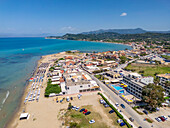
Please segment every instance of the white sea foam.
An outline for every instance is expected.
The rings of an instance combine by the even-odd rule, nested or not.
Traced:
[[[4,104],[8,97],[10,93],[11,92],[7,91],[6,95],[2,102],[2,106]]]

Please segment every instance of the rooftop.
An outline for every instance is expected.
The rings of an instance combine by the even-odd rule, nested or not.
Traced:
[[[159,77],[163,77],[169,79],[170,79],[170,73],[166,73],[168,74],[158,74],[157,76]]]
[[[76,73],[64,74],[64,76],[66,79],[67,86],[72,86],[84,84],[90,84],[90,82],[86,79],[88,79],[86,74],[82,74],[81,72],[78,72]]]

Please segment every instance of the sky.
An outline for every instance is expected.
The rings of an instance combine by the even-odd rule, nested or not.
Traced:
[[[38,35],[60,35],[66,33],[77,33],[95,30],[102,29],[120,29],[137,28],[141,28],[146,30],[161,31],[170,30],[170,0],[0,0],[0,36],[8,36],[12,35],[15,36],[22,36],[31,35],[29,36]]]

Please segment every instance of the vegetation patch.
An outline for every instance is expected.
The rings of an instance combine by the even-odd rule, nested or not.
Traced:
[[[55,68],[56,67],[51,67],[50,66],[49,71],[53,72]]]
[[[146,121],[150,123],[153,123],[153,120],[148,118],[145,118]]]
[[[140,115],[143,115],[143,113],[137,110],[138,106],[136,106],[132,108]]]
[[[50,84],[52,83],[50,78],[47,83],[47,86],[45,90],[45,97],[49,97],[49,94],[52,93],[56,93],[57,94],[61,92],[61,87],[60,89],[59,85],[55,84]]]
[[[165,100],[170,99],[170,97],[164,97]]]
[[[64,58],[60,58],[57,60],[64,60]]]
[[[120,59],[120,64],[124,64],[128,59],[124,56],[121,56]]]
[[[161,57],[166,58],[164,59],[170,60],[170,56],[166,55],[161,55]]]
[[[77,111],[71,109],[67,110],[68,111],[64,114],[64,118],[63,118],[65,121],[65,126],[70,126],[70,128],[108,128],[108,127],[105,123],[105,122],[100,121],[102,120],[102,116],[98,113],[93,111],[92,106],[90,105],[86,105],[88,106],[83,106],[79,109],[83,108],[88,109],[86,110],[91,111],[91,114],[86,116],[84,116],[86,115],[82,113],[84,112],[79,113],[81,112]],[[96,122],[92,124],[89,123],[90,119],[91,121],[93,118]]]
[[[143,76],[151,76],[156,77],[157,74],[161,74],[170,73],[170,66],[157,65],[153,65],[139,64],[130,64],[124,69],[129,70],[134,72],[138,72],[139,74],[143,74]]]
[[[142,100],[147,103],[148,103],[148,108],[149,106],[150,110],[155,111],[157,107],[161,107],[161,105],[164,101],[164,96],[163,98],[164,94],[163,92],[164,90],[161,86],[157,86],[153,84],[149,84],[143,88],[142,95]]]

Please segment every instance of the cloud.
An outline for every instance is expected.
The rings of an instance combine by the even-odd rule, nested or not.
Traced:
[[[68,27],[64,27],[60,29],[64,32],[71,32],[76,30],[77,29],[70,26],[66,26]]]
[[[126,14],[125,12],[120,15],[121,16],[127,16],[127,12]]]

